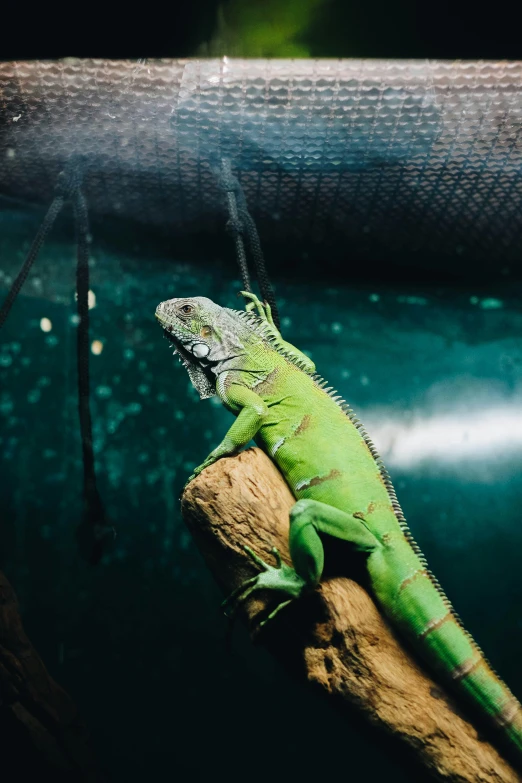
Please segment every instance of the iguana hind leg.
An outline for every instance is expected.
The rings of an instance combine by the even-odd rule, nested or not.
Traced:
[[[362,520],[348,513],[318,501],[301,499],[290,510],[290,525],[289,546],[294,568],[282,563],[278,550],[273,550],[277,560],[277,567],[271,566],[256,555],[249,547],[244,547],[255,562],[263,568],[262,572],[257,576],[247,580],[235,590],[223,604],[227,614],[234,614],[240,604],[257,589],[269,589],[290,595],[292,599],[282,602],[259,626],[263,626],[294,598],[299,597],[305,589],[317,586],[322,574],[324,561],[324,552],[319,533],[327,534],[353,544],[357,550],[369,553],[381,545]]]
[[[315,586],[320,580],[324,562],[323,547],[319,532],[352,543],[357,551],[370,552],[380,545],[378,541],[362,519],[322,502],[309,499],[303,499],[296,502],[290,512],[290,525],[289,546],[293,564],[297,573],[311,586]]]

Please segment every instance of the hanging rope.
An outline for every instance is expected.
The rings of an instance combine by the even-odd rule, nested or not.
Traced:
[[[229,220],[226,227],[229,232],[234,238],[238,263],[242,280],[243,290],[252,292],[251,284],[243,237],[244,228],[242,222],[240,221],[237,200],[238,190],[240,187],[238,180],[233,176],[230,161],[222,158],[221,181],[222,186],[226,193],[229,213]]]
[[[12,306],[23,285],[42,246],[65,202],[66,198],[70,195],[70,191],[73,184],[70,172],[60,172],[55,190],[55,196],[34,239],[27,256],[16,279],[13,283],[0,310],[0,329],[2,328],[8,316]]]
[[[97,486],[92,435],[92,423],[90,409],[90,384],[89,361],[90,354],[89,331],[89,248],[90,240],[87,205],[79,180],[72,196],[72,203],[75,220],[77,248],[77,269],[76,274],[78,326],[77,335],[78,402],[82,447],[83,469],[83,495],[84,505],[82,521],[76,532],[81,553],[92,564],[98,563],[103,553],[103,546],[106,539],[115,537],[115,530],[107,523],[103,504]]]
[[[256,225],[249,211],[245,208],[240,210],[239,213],[245,225],[251,253],[254,259],[254,263],[256,271],[256,275],[264,301],[268,302],[270,306],[274,322],[279,329],[280,323],[278,310],[274,292],[269,279],[262,250],[259,236]]]
[[[88,303],[89,281],[89,233],[87,204],[81,188],[81,171],[77,162],[71,162],[66,169],[59,174],[54,198],[37,233],[26,258],[0,310],[0,329],[2,328],[41,248],[66,200],[71,200],[75,219],[77,250],[77,305],[79,320],[77,335],[78,379],[78,399],[84,475],[83,486],[83,518],[78,530],[78,537],[81,553],[93,564],[99,562],[103,549],[103,541],[108,537],[114,537],[114,529],[107,524],[102,501],[97,488],[92,437],[92,429],[89,398],[90,394],[89,377],[89,310]]]
[[[222,188],[226,191],[229,214],[229,220],[227,224],[227,230],[234,236],[237,256],[244,290],[252,291],[244,243],[244,235],[246,235],[254,262],[256,274],[262,297],[270,306],[274,322],[279,329],[280,324],[278,311],[274,292],[270,282],[260,241],[255,222],[249,212],[245,196],[239,181],[232,172],[230,159],[222,158],[221,163],[220,179]]]

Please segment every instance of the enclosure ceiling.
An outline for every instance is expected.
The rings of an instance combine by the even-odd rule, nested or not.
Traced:
[[[223,60],[168,60],[141,62],[90,60],[0,63],[0,194],[44,204],[50,201],[57,175],[71,155],[82,156],[88,204],[93,215],[117,216],[166,229],[174,235],[211,234],[223,228],[224,201],[215,172],[222,158],[231,158],[264,241],[337,253],[342,247],[363,258],[396,254],[434,254],[447,263],[471,257],[491,267],[504,263],[518,265],[522,256],[522,63],[350,60]]]

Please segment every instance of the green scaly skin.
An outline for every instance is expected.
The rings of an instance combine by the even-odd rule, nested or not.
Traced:
[[[262,569],[259,575],[246,581],[224,604],[231,612],[256,589],[273,589],[285,598],[266,620],[265,624],[290,602],[318,584],[323,570],[324,555],[321,537],[330,536],[350,543],[356,550],[365,553],[373,592],[388,618],[407,635],[430,665],[484,713],[504,733],[522,763],[522,706],[491,668],[471,636],[463,627],[409,531],[388,474],[372,442],[351,409],[317,374],[310,359],[282,339],[271,318],[270,309],[253,295],[242,292],[249,300],[246,313],[223,308],[202,297],[169,300],[158,305],[156,316],[176,348],[196,385],[201,378],[207,397],[214,392],[237,417],[220,444],[194,472],[189,481],[222,456],[234,454],[253,438],[278,466],[297,500],[291,511],[289,545],[293,567],[284,564],[276,551],[276,566],[268,565],[249,550],[249,554]]]

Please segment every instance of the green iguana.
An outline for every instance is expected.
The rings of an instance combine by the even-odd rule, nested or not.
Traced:
[[[276,566],[269,565],[248,549],[263,571],[242,584],[227,600],[224,605],[234,608],[256,589],[271,589],[286,595],[264,623],[306,590],[317,585],[322,576],[324,557],[322,535],[344,540],[365,554],[373,592],[388,618],[409,637],[424,658],[501,729],[522,762],[522,706],[491,668],[476,643],[461,623],[409,531],[387,471],[367,433],[351,409],[316,372],[312,360],[282,339],[272,320],[269,307],[253,295],[242,292],[250,301],[245,312],[224,308],[203,297],[172,299],[159,305],[155,314],[187,370],[202,399],[217,394],[225,407],[238,416],[221,442],[194,472],[189,481],[220,457],[233,454],[254,438],[278,466],[297,500],[290,513],[289,547],[294,568],[285,565],[275,549]]]

